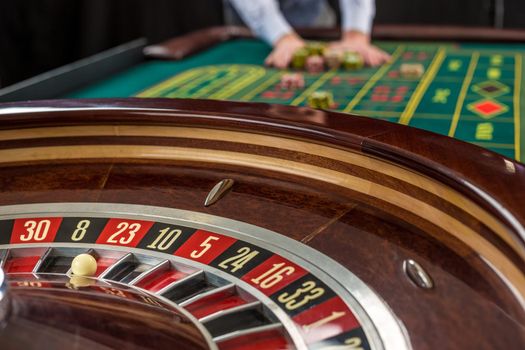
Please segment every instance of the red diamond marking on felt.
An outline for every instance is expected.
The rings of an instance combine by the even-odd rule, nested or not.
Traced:
[[[473,107],[479,112],[486,115],[490,115],[498,112],[502,110],[502,107],[499,105],[490,101],[486,101],[481,103],[473,105],[475,106]]]
[[[493,100],[482,100],[470,104],[466,107],[471,111],[474,112],[484,119],[489,119],[508,111],[508,107],[505,105]]]

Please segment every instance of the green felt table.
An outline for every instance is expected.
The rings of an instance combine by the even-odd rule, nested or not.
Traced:
[[[392,62],[377,68],[366,68],[354,71],[332,70],[317,74],[305,74],[306,88],[294,91],[281,90],[280,77],[285,72],[264,67],[262,62],[271,50],[266,44],[254,39],[240,39],[224,42],[179,61],[149,60],[120,73],[69,94],[67,98],[146,97],[200,98],[241,101],[251,101],[286,104],[297,106],[306,106],[308,97],[313,91],[322,90],[332,91],[336,110],[390,121],[425,129],[473,143],[520,161],[525,150],[521,138],[525,122],[525,93],[522,87],[525,45],[515,44],[489,44],[394,42],[377,42],[379,46],[392,54]],[[402,63],[420,63],[426,68],[421,78],[403,78],[399,71]]]

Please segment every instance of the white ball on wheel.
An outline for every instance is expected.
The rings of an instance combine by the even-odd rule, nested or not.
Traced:
[[[85,254],[80,254],[74,258],[71,265],[71,269],[73,274],[79,276],[92,276],[96,273],[97,269],[97,261],[92,255],[83,253]]]

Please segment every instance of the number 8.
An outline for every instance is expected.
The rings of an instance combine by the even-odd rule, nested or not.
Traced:
[[[71,238],[72,241],[79,241],[83,239],[87,231],[87,229],[90,225],[90,221],[88,220],[82,220],[78,222],[78,223],[75,230],[72,235]]]

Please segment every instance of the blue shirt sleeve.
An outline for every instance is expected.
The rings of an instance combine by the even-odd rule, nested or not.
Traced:
[[[342,21],[342,27],[344,31],[356,30],[369,35],[371,32],[372,24],[375,13],[375,4],[374,0],[340,0],[340,4]]]
[[[284,35],[292,32],[293,30],[289,23],[285,19],[279,7],[277,0],[259,0],[255,1],[239,0],[229,0],[242,19],[255,34],[270,44],[273,45]]]

